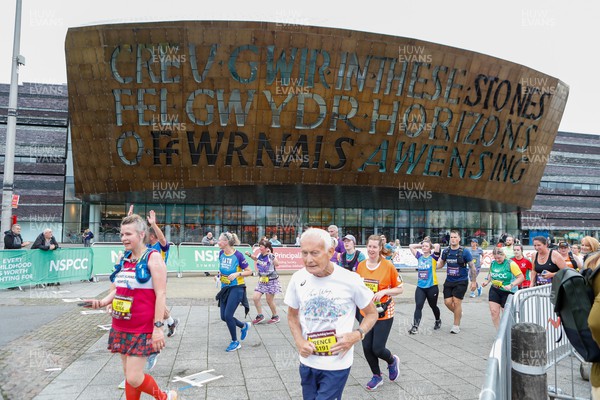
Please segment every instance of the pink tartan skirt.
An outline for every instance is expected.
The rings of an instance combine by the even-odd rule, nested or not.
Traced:
[[[152,334],[144,333],[130,333],[113,330],[112,328],[109,334],[108,346],[107,348],[113,353],[118,353],[132,356],[147,357],[156,352],[152,349]]]

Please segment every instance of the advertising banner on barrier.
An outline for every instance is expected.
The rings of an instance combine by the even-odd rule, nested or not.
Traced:
[[[301,249],[298,247],[275,247],[274,252],[277,257],[279,264],[278,270],[287,270],[294,271],[304,267],[301,254]],[[392,261],[396,268],[417,268],[417,261],[408,248],[403,248],[395,253]],[[492,251],[490,250],[484,250],[482,257],[481,264],[482,268],[489,269],[490,265],[493,260]],[[532,261],[535,254],[535,251],[525,251],[524,256]],[[367,256],[367,251],[365,247],[357,247],[356,250],[361,252]],[[254,248],[254,255],[258,255],[258,248]]]
[[[220,248],[213,246],[178,245],[179,257],[179,263],[181,266],[180,272],[191,272],[195,271],[208,272],[215,272],[219,270],[219,264],[218,259]],[[252,251],[251,247],[247,246],[234,247],[242,253],[249,264],[251,269],[255,272],[255,263],[251,258],[245,255],[245,251]]]
[[[108,243],[104,244],[100,242],[94,243],[91,248],[93,253],[93,263],[94,267],[93,271],[93,275],[109,275],[113,272],[113,268],[120,260],[124,252],[124,248],[122,244]],[[177,246],[171,244],[167,264],[167,272],[178,272],[179,268],[178,251]]]
[[[0,289],[24,285],[86,280],[90,278],[92,266],[92,253],[90,248],[69,248],[50,251],[38,250],[6,250],[0,251],[2,262],[0,266]]]
[[[277,268],[279,270],[298,270],[304,267],[304,265],[301,254],[301,249],[298,247],[276,247],[273,249],[279,264]],[[257,247],[255,254],[258,254],[258,249]]]

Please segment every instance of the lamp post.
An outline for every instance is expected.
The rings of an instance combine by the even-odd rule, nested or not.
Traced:
[[[9,97],[6,138],[4,165],[3,185],[2,192],[2,209],[1,226],[2,232],[10,230],[12,217],[12,202],[14,183],[14,163],[17,114],[18,84],[18,74],[19,66],[25,64],[24,59],[20,54],[20,38],[21,18],[22,0],[16,0],[16,8],[12,64],[11,81]],[[0,242],[1,247],[4,242]]]

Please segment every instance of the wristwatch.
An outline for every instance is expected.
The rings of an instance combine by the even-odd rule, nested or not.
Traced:
[[[365,336],[365,333],[363,329],[359,327],[355,330],[359,332],[361,336],[361,340],[364,340]]]
[[[158,328],[160,328],[164,326],[164,323],[161,321],[156,321],[158,322],[154,322],[154,326]]]

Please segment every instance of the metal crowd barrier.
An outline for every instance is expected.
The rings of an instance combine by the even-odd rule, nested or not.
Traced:
[[[546,339],[547,361],[545,368],[549,385],[547,389],[548,396],[552,399],[584,400],[591,399],[591,387],[589,383],[589,363],[585,363],[581,356],[574,350],[563,331],[550,299],[551,285],[544,285],[520,290],[508,299],[492,349],[489,355],[484,385],[479,398],[483,400],[490,400],[507,399],[511,397],[511,329],[517,323],[525,322],[538,324],[546,329]],[[577,368],[573,359],[580,361],[579,369],[581,377],[576,377],[574,372]],[[568,357],[570,363],[560,363]],[[566,387],[570,387],[570,393],[565,393]]]
[[[546,371],[548,375],[548,396],[552,399],[567,399],[586,400],[592,397],[578,397],[582,395],[590,396],[591,387],[588,381],[589,377],[588,371],[589,366],[575,350],[570,343],[560,324],[559,318],[554,312],[554,307],[550,299],[552,285],[544,285],[517,291],[514,297],[514,323],[527,322],[538,324],[546,329],[546,340],[547,360]],[[579,369],[580,377],[575,376],[576,369]],[[570,387],[570,393],[565,392],[566,387]],[[578,368],[575,364],[575,360],[579,361]],[[560,364],[568,358],[569,362]]]
[[[511,395],[511,331],[513,324],[512,308],[514,307],[512,300],[513,296],[509,294],[499,326],[496,338],[492,346],[488,359],[484,385],[479,397],[480,400],[494,400],[509,399]]]

